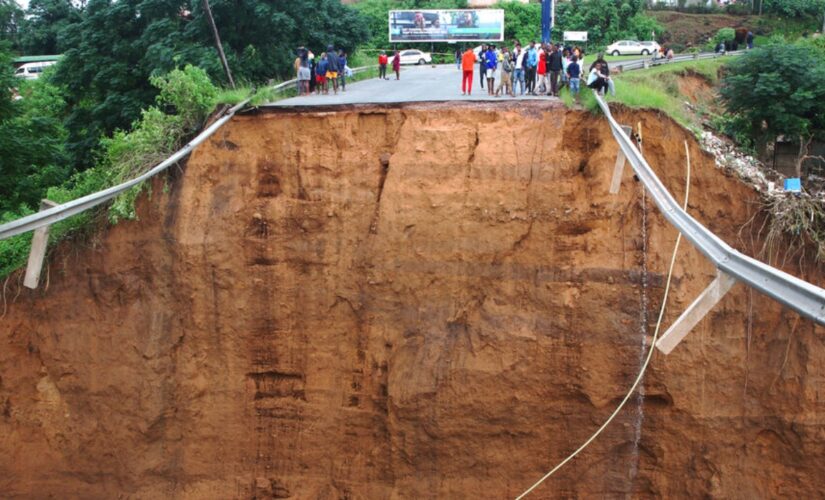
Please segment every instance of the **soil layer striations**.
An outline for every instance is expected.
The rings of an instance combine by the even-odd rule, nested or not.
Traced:
[[[280,111],[237,117],[192,156],[182,173],[158,183],[140,203],[140,219],[103,230],[93,246],[63,245],[50,257],[40,291],[19,290],[14,276],[5,289],[5,314],[0,323],[0,496],[10,498],[513,498],[579,445],[609,415],[636,376],[661,303],[666,270],[676,236],[627,169],[619,196],[607,193],[618,149],[603,118],[554,106],[531,103],[478,106],[417,105],[400,108],[357,107],[334,111]],[[669,357],[656,354],[642,391],[603,436],[535,493],[534,498],[642,497],[813,498],[825,491],[825,331],[739,284]],[[732,245],[754,256],[761,250],[758,193],[716,169],[689,134],[664,116],[619,111],[619,122],[643,126],[645,155],[677,199],[685,193],[685,139],[694,157],[690,212]],[[715,269],[686,243],[678,260],[665,325],[669,325],[714,277]],[[797,256],[785,259],[787,271],[822,285],[820,269]]]

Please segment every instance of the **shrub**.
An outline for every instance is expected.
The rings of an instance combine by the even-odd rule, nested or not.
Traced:
[[[218,91],[201,68],[187,66],[183,69],[176,69],[166,75],[152,78],[152,83],[160,90],[156,105],[142,111],[141,118],[134,123],[130,132],[118,130],[110,137],[102,141],[95,166],[72,176],[68,181],[48,189],[45,196],[54,202],[63,203],[114,186],[145,171],[171,155],[202,123],[216,103]],[[23,265],[28,254],[32,235],[25,234],[0,242],[0,278]],[[87,230],[95,217],[95,211],[87,211],[53,225],[50,232],[50,242],[57,241],[69,235]],[[108,211],[110,222],[115,223],[122,219],[136,218],[135,201],[144,186],[138,185],[115,199]],[[31,209],[24,205],[18,210],[4,214],[2,218],[7,222],[31,213]]]
[[[730,42],[734,40],[736,34],[734,28],[721,28],[716,34],[713,38],[714,45],[715,44],[727,42]]]

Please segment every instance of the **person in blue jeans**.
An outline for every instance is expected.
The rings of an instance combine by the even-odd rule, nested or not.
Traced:
[[[567,67],[567,71],[566,72],[569,84],[570,92],[574,96],[575,102],[578,105],[580,101],[579,93],[580,89],[581,67],[578,62],[578,59],[575,55],[571,57],[570,62]]]
[[[536,79],[536,72],[538,60],[538,53],[534,40],[530,45],[526,52],[525,63],[525,76],[527,92],[531,95],[536,95],[535,91]]]
[[[514,67],[515,67],[513,75],[513,92],[523,95],[525,91],[525,76],[524,72],[526,57],[526,52],[522,49],[521,45],[517,43],[513,53]],[[518,90],[520,85],[520,93]]]

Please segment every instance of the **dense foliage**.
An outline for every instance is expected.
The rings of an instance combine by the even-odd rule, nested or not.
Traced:
[[[176,69],[165,75],[152,78],[152,83],[159,91],[156,105],[148,107],[128,131],[119,130],[110,138],[104,139],[101,150],[96,156],[96,166],[75,174],[65,182],[40,184],[38,195],[60,203],[69,201],[118,184],[144,171],[170,155],[202,124],[207,115],[215,107],[218,90],[203,70],[190,65],[182,69]],[[8,240],[0,241],[0,277],[22,265],[27,255],[30,235],[22,235]],[[145,186],[138,186],[117,198],[109,208],[109,220],[114,221],[135,218],[135,198]],[[87,212],[53,225],[49,238],[57,240],[68,234],[83,230],[94,217],[94,212]],[[22,203],[18,206],[0,210],[0,221],[9,221],[33,212],[34,203]],[[7,195],[22,198],[20,191],[27,186],[25,177],[18,175],[7,186],[3,185],[3,200]],[[54,88],[42,77],[33,87]]]
[[[825,0],[755,0],[755,5],[759,5],[760,1],[762,2],[762,12],[767,13],[791,17],[821,17],[825,8]]]
[[[18,90],[24,98],[17,100],[6,97],[0,101],[0,162],[2,166],[0,178],[0,213],[18,209],[22,205],[37,207],[47,187],[63,182],[69,174],[68,159],[65,154],[64,145],[67,135],[61,123],[65,105],[57,88],[45,79],[33,82],[16,82],[11,74],[10,57],[8,51],[0,51],[0,66],[3,70],[0,76],[0,84],[4,89],[19,84]]]
[[[83,12],[73,4],[71,0],[30,0],[26,19],[23,23],[19,39],[19,44],[22,51],[27,54],[40,55],[49,55],[60,54],[69,48],[65,40],[64,33],[68,27],[81,21]]]
[[[92,0],[87,4],[81,22],[67,25],[56,39],[68,49],[55,77],[65,89],[71,111],[66,124],[70,134],[68,149],[78,167],[86,168],[92,164],[92,153],[101,136],[111,134],[114,130],[127,128],[154,99],[156,91],[149,82],[149,76],[166,72],[181,64],[193,64],[205,69],[216,82],[225,80],[201,3],[166,0]],[[330,43],[350,49],[367,37],[366,23],[355,11],[335,0],[292,0],[288,2],[249,0],[213,0],[212,9],[216,23],[221,29],[221,39],[236,80],[256,82],[290,74],[295,47],[304,44],[320,47]]]
[[[782,136],[805,142],[811,137],[825,132],[825,88],[822,84],[825,79],[825,50],[818,49],[814,43],[801,42],[797,43],[774,43],[753,50],[731,62],[723,80],[721,95],[729,113],[735,118],[734,127],[736,131],[750,138],[762,154],[767,145]]]
[[[0,41],[7,41],[16,46],[17,42],[18,34],[21,25],[24,21],[24,11],[17,5],[16,0],[0,0]]]

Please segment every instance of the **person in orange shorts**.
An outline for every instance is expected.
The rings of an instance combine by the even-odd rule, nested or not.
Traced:
[[[338,55],[335,50],[333,45],[329,45],[326,52],[328,66],[326,76],[327,81],[332,83],[333,90],[337,96],[338,89],[338,80],[339,72],[343,72],[343,68],[340,68],[340,64]]]
[[[317,64],[316,69],[316,94],[324,94],[328,93],[327,86],[327,80],[326,76],[328,73],[328,62],[326,54],[322,54],[320,59]]]

